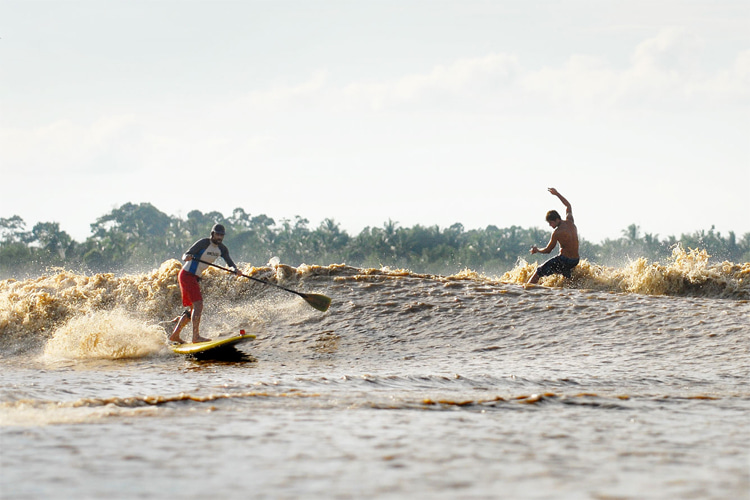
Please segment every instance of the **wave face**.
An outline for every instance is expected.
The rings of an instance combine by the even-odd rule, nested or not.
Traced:
[[[558,275],[542,279],[543,286],[522,287],[536,266],[524,263],[500,277],[489,277],[467,270],[452,276],[423,275],[404,270],[355,268],[344,265],[291,267],[283,265],[243,269],[246,274],[301,291],[325,293],[334,299],[330,311],[323,316],[296,296],[275,288],[209,268],[202,282],[205,300],[204,335],[215,336],[242,328],[258,333],[293,328],[301,335],[294,343],[316,342],[320,347],[348,345],[354,354],[375,344],[399,351],[404,356],[422,356],[426,346],[439,340],[450,340],[460,350],[516,348],[517,342],[558,346],[562,354],[570,347],[561,331],[575,331],[576,340],[605,333],[640,337],[666,332],[705,330],[715,336],[717,329],[729,332],[746,327],[742,315],[725,313],[745,310],[750,293],[750,263],[709,265],[705,252],[676,249],[671,263],[662,266],[639,259],[622,268],[606,268],[582,261],[567,284]],[[42,350],[47,358],[96,359],[138,358],[161,353],[169,323],[182,310],[177,279],[180,263],[172,259],[150,273],[119,276],[113,274],[81,275],[65,271],[25,281],[0,281],[0,341],[5,356]],[[284,340],[273,347],[290,350]],[[276,342],[268,335],[265,342]]]

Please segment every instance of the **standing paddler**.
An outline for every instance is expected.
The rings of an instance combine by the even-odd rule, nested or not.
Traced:
[[[199,283],[200,276],[210,264],[220,257],[231,267],[233,272],[238,276],[242,275],[229,255],[227,247],[222,243],[225,233],[225,227],[220,224],[215,224],[212,229],[209,238],[204,238],[197,241],[186,251],[182,258],[185,262],[178,276],[183,305],[187,308],[179,318],[173,332],[169,337],[169,341],[181,343],[180,334],[181,330],[192,320],[192,343],[208,341],[199,334],[201,316],[203,308],[203,301]]]

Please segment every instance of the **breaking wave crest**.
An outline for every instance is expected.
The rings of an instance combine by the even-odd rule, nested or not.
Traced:
[[[48,275],[22,281],[8,280],[0,281],[0,344],[5,355],[41,349],[49,358],[72,357],[76,359],[98,358],[113,359],[149,356],[163,348],[170,322],[182,309],[177,276],[181,265],[177,260],[168,260],[152,272],[132,275],[99,274],[88,276],[60,269]],[[684,250],[679,246],[674,248],[670,261],[664,264],[639,258],[620,268],[605,267],[582,260],[569,282],[558,276],[542,278],[540,285],[632,294],[661,295],[743,300],[750,299],[750,263],[710,263],[708,254],[702,250]],[[431,283],[470,283],[480,286],[524,285],[537,266],[521,260],[516,267],[501,276],[490,277],[468,269],[449,276],[419,274],[403,269],[362,269],[341,264],[325,266],[305,265],[294,267],[278,264],[268,267],[244,267],[243,273],[302,291],[323,291],[331,294],[335,305],[337,287],[346,286],[364,295],[373,282],[385,280],[413,290],[415,296]],[[212,297],[206,306],[218,330],[238,325],[261,324],[282,316],[292,324],[307,321],[311,318],[303,304],[297,304],[293,295],[214,269],[208,269],[202,284],[204,295]],[[354,322],[368,322],[368,308],[344,307],[339,314],[354,315]],[[346,320],[340,319],[328,327],[345,330]],[[394,305],[402,308],[415,306],[411,303]]]

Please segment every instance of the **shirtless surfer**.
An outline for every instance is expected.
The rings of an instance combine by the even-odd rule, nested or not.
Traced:
[[[203,303],[199,282],[199,277],[208,266],[208,263],[213,263],[219,256],[232,268],[238,276],[242,275],[229,255],[227,247],[222,243],[225,233],[225,227],[220,224],[215,224],[212,229],[209,238],[204,238],[195,242],[183,255],[184,264],[178,276],[183,304],[187,308],[178,319],[173,332],[169,337],[170,342],[182,343],[180,336],[181,331],[192,319],[192,342],[196,343],[210,340],[200,336],[199,332]]]
[[[567,278],[571,278],[571,271],[579,262],[579,242],[577,228],[574,223],[571,205],[555,188],[548,188],[549,192],[559,198],[566,208],[566,217],[563,221],[557,211],[552,210],[547,213],[546,219],[553,231],[548,245],[541,250],[535,245],[530,249],[531,254],[540,253],[549,254],[559,242],[560,250],[559,255],[545,262],[542,266],[537,268],[535,274],[529,279],[528,284],[536,284],[541,277],[556,274],[561,274]]]

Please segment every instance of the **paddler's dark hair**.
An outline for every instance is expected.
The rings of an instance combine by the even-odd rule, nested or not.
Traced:
[[[547,212],[546,217],[546,221],[551,222],[549,221],[561,220],[561,218],[559,214],[556,210],[551,210]]]
[[[221,224],[216,224],[211,228],[211,233],[219,234],[220,235],[224,235],[226,231],[225,232],[225,227]]]

